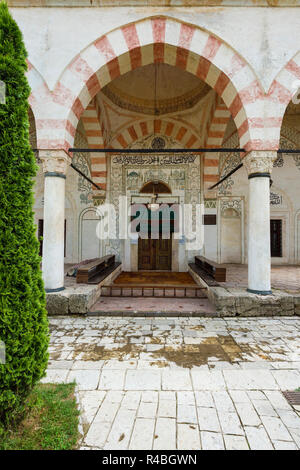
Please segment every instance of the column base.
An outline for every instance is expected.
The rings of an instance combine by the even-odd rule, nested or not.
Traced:
[[[272,291],[271,290],[267,291],[263,291],[250,289],[248,287],[247,292],[259,295],[272,295]]]
[[[47,293],[51,293],[58,292],[65,290],[65,287],[59,287],[61,288],[51,289],[45,289],[46,294]]]

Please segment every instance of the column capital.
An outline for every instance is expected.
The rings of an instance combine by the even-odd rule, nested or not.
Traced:
[[[256,174],[267,174],[265,175],[271,174],[273,168],[273,164],[277,157],[277,151],[255,150],[250,152],[246,156],[242,161],[246,169],[249,176]]]
[[[39,150],[39,158],[42,162],[43,167],[43,171],[45,174],[58,175],[65,175],[68,167],[71,162],[71,157],[63,150]]]

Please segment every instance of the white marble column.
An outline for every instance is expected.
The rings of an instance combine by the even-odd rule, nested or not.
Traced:
[[[43,248],[42,271],[46,292],[57,292],[64,289],[64,230],[65,208],[65,184],[67,167],[71,160],[64,150],[41,150],[38,157],[42,160],[45,179],[44,192],[44,219]]]
[[[271,263],[270,240],[270,178],[274,160],[276,159],[277,153],[273,151],[251,151],[243,161],[248,173],[249,183],[248,229],[248,291],[256,294],[267,295],[271,294]]]

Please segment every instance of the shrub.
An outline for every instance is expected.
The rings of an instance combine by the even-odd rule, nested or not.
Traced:
[[[6,364],[0,364],[0,421],[5,424],[12,420],[21,409],[26,397],[36,382],[44,375],[47,364],[48,328],[44,289],[40,269],[39,245],[36,237],[33,215],[33,179],[36,174],[37,168],[29,142],[28,100],[30,89],[25,74],[27,68],[26,61],[26,52],[21,32],[9,12],[6,3],[0,2],[0,80],[6,84],[6,96],[5,103],[0,104],[0,339],[5,343],[6,353]]]

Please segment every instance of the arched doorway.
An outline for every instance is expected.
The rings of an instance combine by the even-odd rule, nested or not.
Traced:
[[[171,194],[171,190],[167,184],[161,181],[151,181],[144,184],[140,190],[140,194],[144,194],[149,196],[149,202],[146,206],[144,211],[139,211],[138,217],[141,218],[137,231],[139,231],[138,248],[138,270],[170,271],[172,266],[172,235],[174,232],[174,209],[171,209],[169,204],[159,202],[159,195]]]

